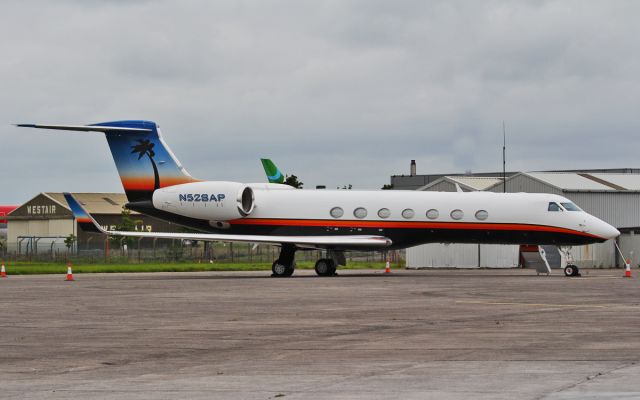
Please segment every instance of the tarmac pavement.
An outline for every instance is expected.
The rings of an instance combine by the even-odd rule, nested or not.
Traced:
[[[76,282],[64,282],[64,275],[12,276],[0,281],[0,398],[5,399],[212,399],[464,399],[533,399],[640,398],[640,278],[622,279],[623,270],[583,270],[582,278],[536,276],[531,270],[406,270],[393,272],[349,270],[333,278],[319,278],[311,271],[297,271],[292,279],[269,278],[267,272],[232,272],[75,275]]]

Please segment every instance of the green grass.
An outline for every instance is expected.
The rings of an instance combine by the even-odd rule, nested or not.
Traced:
[[[73,263],[73,273],[122,273],[145,272],[189,272],[212,271],[271,271],[271,265],[267,263],[156,263],[130,264],[105,264]],[[6,264],[7,275],[50,274],[66,274],[66,264],[60,263],[15,262]],[[384,262],[370,262],[354,261],[348,262],[346,267],[340,267],[340,269],[384,269]],[[315,263],[308,261],[297,262],[297,269],[313,269]]]

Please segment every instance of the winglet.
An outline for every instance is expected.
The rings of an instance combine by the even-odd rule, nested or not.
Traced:
[[[265,172],[267,176],[269,183],[283,183],[285,179],[284,180],[284,176],[275,164],[274,164],[272,160],[268,159],[261,159],[262,164]]]
[[[107,234],[107,233],[95,220],[78,201],[74,198],[72,194],[65,192],[63,194],[78,224],[84,231],[93,232],[97,232]]]

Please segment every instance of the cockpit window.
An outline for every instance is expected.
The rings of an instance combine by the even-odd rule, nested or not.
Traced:
[[[582,211],[580,208],[573,203],[569,202],[564,202],[560,204],[564,207],[565,210],[570,211]]]
[[[554,212],[559,211],[563,211],[559,204],[554,202],[550,202],[548,206],[548,211],[552,211]]]

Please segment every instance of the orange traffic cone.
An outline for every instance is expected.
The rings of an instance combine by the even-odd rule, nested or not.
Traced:
[[[388,261],[386,262],[385,273],[391,273],[390,262]]]
[[[0,269],[0,278],[6,278],[7,276],[4,263],[2,263]]]
[[[65,280],[68,281],[74,281],[73,273],[72,272],[71,263],[68,263],[67,266],[68,266],[66,278]]]
[[[632,277],[631,273],[631,269],[630,260],[628,259],[626,260],[625,269],[625,276],[626,278],[630,278]]]

